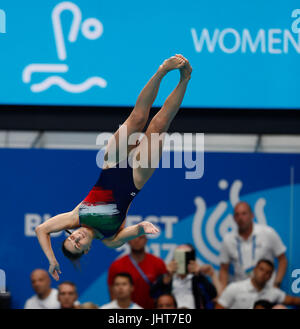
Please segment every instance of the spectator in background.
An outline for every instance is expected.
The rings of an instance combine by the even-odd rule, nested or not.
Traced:
[[[253,222],[254,215],[249,204],[245,202],[238,202],[234,209],[234,219],[238,228],[238,232],[230,232],[225,235],[220,254],[220,271],[219,275],[223,290],[229,282],[229,267],[232,263],[234,270],[233,282],[246,279],[250,277],[254,267],[259,259],[269,259],[273,264],[276,257],[278,260],[278,265],[277,274],[274,273],[271,282],[274,286],[279,287],[284,277],[287,267],[287,259],[285,255],[286,247],[279,236],[274,229],[266,225],[257,224]]]
[[[177,303],[175,297],[171,294],[162,294],[156,299],[155,304],[155,308],[158,309],[177,309]]]
[[[286,295],[286,293],[278,288],[266,284],[271,278],[274,268],[273,263],[266,259],[263,259],[259,261],[254,269],[252,277],[245,280],[232,283],[227,286],[219,298],[216,307],[218,309],[228,308],[229,309],[252,309],[256,301],[261,299],[266,300],[273,304],[278,303],[282,304],[300,306],[300,298],[292,296]]]
[[[99,309],[99,306],[98,305],[93,303],[94,302],[86,302],[84,303],[83,303],[77,306],[78,309]]]
[[[58,287],[58,300],[60,304],[60,308],[63,309],[74,309],[78,308],[78,304],[76,302],[78,297],[76,285],[72,282],[70,281],[66,281],[61,283]]]
[[[154,299],[150,295],[150,287],[155,280],[161,275],[168,272],[164,263],[160,258],[159,258],[145,251],[147,240],[145,235],[136,238],[128,242],[130,249],[130,254],[122,257],[114,261],[111,265],[108,271],[108,282],[111,299],[114,299],[112,288],[113,280],[116,274],[122,272],[126,272],[130,274],[133,280],[134,286],[134,290],[132,296],[132,300],[143,308],[150,309],[154,308]]]
[[[30,277],[31,281],[32,287],[36,294],[29,298],[25,303],[24,309],[56,309],[61,308],[57,298],[58,293],[57,289],[51,287],[51,280],[48,274],[45,270],[41,269],[37,269],[32,272]]]
[[[134,290],[133,282],[132,278],[130,274],[124,272],[124,273],[117,273],[113,281],[112,288],[112,292],[115,297],[115,299],[111,302],[100,307],[100,309],[141,309],[143,308],[133,302],[132,301],[132,294]]]
[[[173,294],[176,300],[178,308],[201,309],[208,309],[214,308],[213,300],[218,296],[217,289],[221,289],[221,285],[211,265],[205,265],[201,266],[195,261],[191,260],[188,266],[188,274],[176,274],[177,268],[177,264],[175,260],[172,260],[167,266],[168,273],[160,276],[151,289],[151,295],[156,298],[162,294]],[[177,247],[175,250],[193,251],[195,249],[190,245],[185,244]],[[206,278],[206,275],[210,276],[212,282]]]

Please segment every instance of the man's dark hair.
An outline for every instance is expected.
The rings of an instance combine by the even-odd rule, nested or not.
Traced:
[[[165,296],[171,297],[173,301],[174,308],[178,309],[177,308],[177,302],[174,296],[174,295],[166,293],[164,293],[160,295],[155,299],[154,304],[154,305],[156,309],[158,305],[158,301],[160,297]]]
[[[132,277],[129,273],[125,272],[119,272],[121,273],[117,273],[114,277],[113,282],[114,283],[116,278],[119,277],[124,277],[128,279],[131,285],[135,285],[134,284]]]
[[[261,263],[263,262],[264,263],[268,264],[272,269],[273,272],[274,268],[274,263],[271,261],[267,259],[261,259],[257,262],[256,267]]]
[[[67,281],[61,282],[58,286],[58,290],[60,287],[61,286],[65,284],[72,286],[74,289],[75,287],[76,294],[77,292],[77,288],[74,282],[66,280]]]
[[[275,305],[274,304],[267,300],[260,300],[256,301],[253,307],[254,310],[257,306],[261,306],[265,309],[273,309],[271,308]]]

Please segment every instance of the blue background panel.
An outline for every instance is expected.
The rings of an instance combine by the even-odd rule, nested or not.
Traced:
[[[160,236],[149,238],[147,249],[168,263],[177,244],[189,242],[196,246],[198,262],[212,264],[217,271],[219,268],[218,257],[225,224],[229,220],[233,210],[233,200],[238,199],[248,201],[255,212],[255,222],[269,224],[278,232],[286,246],[289,265],[283,285],[286,292],[291,293],[292,271],[299,267],[299,218],[300,212],[298,200],[300,196],[299,154],[207,153],[204,157],[204,174],[201,179],[189,180],[185,178],[186,168],[158,168],[134,201],[130,209],[127,224],[133,224],[140,220],[150,220],[161,228]],[[1,225],[0,252],[0,266],[7,274],[7,288],[12,294],[13,307],[22,308],[26,299],[33,294],[30,281],[30,274],[33,269],[40,268],[48,269],[48,262],[39,246],[33,227],[53,215],[71,210],[82,201],[97,180],[100,170],[96,164],[96,151],[36,150],[0,149],[1,165],[0,177],[1,185],[0,195],[1,205],[0,221]],[[75,270],[71,263],[63,256],[60,250],[65,234],[59,233],[52,237],[53,248],[62,270],[61,280],[73,280],[78,287],[80,302],[92,301],[100,305],[108,302],[107,271],[112,261],[129,250],[127,245],[117,250],[108,249],[98,241],[94,242],[91,250],[82,260],[81,271]],[[222,210],[215,219],[216,212],[221,206]],[[57,282],[53,281],[53,286],[57,287]]]
[[[21,1],[2,0],[1,7],[6,12],[6,34],[0,33],[0,85],[1,91],[0,104],[27,104],[58,105],[133,106],[140,91],[165,58],[180,52],[190,60],[194,71],[183,105],[187,107],[264,108],[300,109],[298,87],[300,83],[300,70],[299,65],[300,43],[299,34],[292,32],[292,24],[298,18],[291,18],[292,12],[300,5],[296,0],[284,1],[235,0],[191,1],[164,1],[154,0],[149,3],[135,0],[127,1],[113,1],[79,0],[68,2],[54,0],[42,1],[35,0]],[[161,106],[178,81],[179,72],[171,72],[163,82],[155,106]],[[43,72],[44,68],[33,68],[32,64],[59,65],[59,69],[53,72]],[[71,31],[75,32],[73,38],[69,39]],[[59,55],[65,49],[65,56]],[[60,7],[62,13],[56,13]],[[32,74],[25,74],[31,69]]]

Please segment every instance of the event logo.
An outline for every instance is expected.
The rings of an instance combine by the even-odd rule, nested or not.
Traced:
[[[0,9],[0,33],[6,33],[6,14],[4,10]]]
[[[6,291],[6,276],[4,270],[0,269],[0,294],[3,293],[7,292]]]
[[[97,18],[89,18],[83,21],[82,20],[82,14],[80,8],[75,4],[71,2],[63,2],[54,7],[52,14],[52,22],[58,59],[61,61],[67,60],[67,55],[66,44],[62,28],[61,15],[63,11],[70,11],[73,16],[71,27],[67,38],[68,42],[72,43],[76,42],[80,31],[85,38],[91,40],[97,40],[103,33],[103,25]],[[107,81],[101,77],[97,76],[90,77],[80,84],[74,84],[67,81],[60,76],[53,75],[39,83],[30,85],[31,91],[36,93],[45,91],[55,84],[65,91],[71,93],[82,93],[90,89],[91,87],[96,86],[103,88],[107,87]],[[38,64],[34,63],[27,65],[23,71],[22,77],[23,83],[29,83],[33,73],[67,73],[70,67],[66,64],[60,63]]]
[[[205,200],[200,196],[195,198],[196,211],[192,227],[192,232],[194,243],[201,255],[210,263],[219,266],[219,254],[224,235],[229,231],[235,229],[235,225],[233,217],[231,213],[228,213],[228,202],[224,201],[220,201],[209,216],[206,216],[207,209]],[[240,200],[239,196],[243,185],[242,181],[238,180],[235,180],[229,189],[229,200],[232,207],[234,207]],[[264,213],[264,209],[266,202],[265,198],[260,198],[255,202],[254,211],[255,217],[260,224],[267,224],[266,218]],[[224,178],[219,181],[218,187],[222,190],[228,189],[228,183]]]

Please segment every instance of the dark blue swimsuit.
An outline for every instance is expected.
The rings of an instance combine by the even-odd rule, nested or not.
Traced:
[[[126,217],[127,211],[130,204],[139,191],[134,184],[133,177],[133,170],[126,159],[118,164],[115,167],[107,169],[101,171],[99,178],[95,185],[79,207],[79,216],[80,224],[84,224],[97,230],[103,238],[111,237],[116,234]],[[125,165],[127,164],[127,168],[119,168]]]

